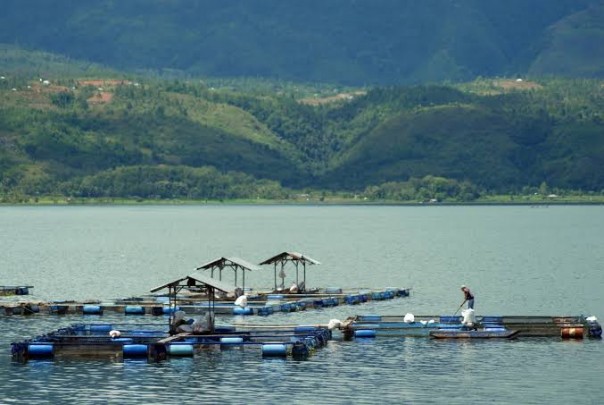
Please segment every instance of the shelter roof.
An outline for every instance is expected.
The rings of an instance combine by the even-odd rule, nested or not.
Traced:
[[[193,281],[197,284],[202,284],[227,293],[232,292],[237,288],[224,282],[207,276],[199,272],[195,272],[195,273],[178,279],[161,286],[155,288],[150,291],[155,292],[169,287],[184,286],[190,285],[189,282]]]
[[[260,265],[272,264],[274,263],[286,261],[299,262],[311,264],[315,264],[317,265],[322,263],[306,255],[296,252],[283,252],[262,262]]]
[[[229,267],[240,268],[244,270],[253,271],[251,270],[258,271],[262,270],[261,267],[246,261],[237,257],[232,257],[228,258],[222,257],[197,267],[196,271],[197,270],[205,270],[215,268],[221,269],[225,267]]]

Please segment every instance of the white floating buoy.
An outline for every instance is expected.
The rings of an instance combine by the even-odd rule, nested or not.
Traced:
[[[109,333],[109,334],[111,338],[115,338],[121,336],[121,332],[118,330],[111,330]]]
[[[331,330],[338,328],[340,328],[341,324],[341,321],[337,319],[331,319],[328,324],[328,329]]]

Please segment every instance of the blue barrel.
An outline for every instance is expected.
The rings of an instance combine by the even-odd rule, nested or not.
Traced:
[[[486,324],[499,324],[499,325],[503,324],[503,317],[501,316],[483,316],[481,320],[481,323]]]
[[[460,317],[458,316],[440,316],[440,322],[443,323],[460,323]]]
[[[262,354],[263,356],[272,357],[286,357],[287,355],[287,346],[284,344],[273,343],[275,344],[263,344],[262,347]]]
[[[250,307],[241,307],[235,306],[237,307],[233,307],[233,315],[253,315],[253,309]]]
[[[52,343],[44,343],[40,342],[35,344],[28,344],[27,349],[27,353],[29,358],[36,359],[45,358],[49,358],[53,357],[54,353],[54,347]]]
[[[193,346],[192,344],[182,343],[173,343],[169,345],[168,344],[167,350],[168,354],[172,356],[179,356],[184,357],[189,356],[193,356],[194,352]]]
[[[355,330],[354,335],[357,338],[375,338],[376,336],[376,330],[362,329],[360,330]]]
[[[284,312],[290,312],[291,310],[291,304],[289,303],[285,303],[281,305],[281,311]]]
[[[312,336],[308,336],[304,338],[304,342],[310,350],[314,349],[317,347],[318,343],[316,338]]]
[[[353,295],[349,295],[345,297],[345,303],[351,305],[353,305],[359,302],[358,297]]]
[[[268,307],[261,307],[257,309],[257,314],[263,316],[268,316],[270,314],[269,309]]]
[[[222,337],[221,336],[220,341],[221,346],[225,346],[240,345],[244,342],[242,337]]]
[[[316,326],[308,325],[299,325],[301,326],[296,326],[294,329],[294,333],[296,334],[300,334],[305,333],[310,334],[318,329]]]
[[[462,326],[461,324],[438,324],[437,327],[437,329],[454,330],[461,330]]]
[[[29,290],[28,287],[17,287],[15,291],[15,294],[18,295],[27,295],[29,294]]]
[[[168,315],[180,310],[180,307],[176,306],[177,307],[163,306],[162,311],[164,315]]]
[[[589,320],[587,321],[588,333],[588,337],[593,338],[601,338],[602,334],[602,328],[600,324],[595,319],[593,320]]]
[[[67,305],[51,305],[49,308],[49,312],[52,314],[66,314],[68,310],[69,306]]]
[[[113,328],[111,324],[93,324],[89,325],[89,330],[91,334],[105,334],[112,330]]]
[[[285,297],[283,295],[279,294],[270,294],[268,295],[267,296],[267,300],[281,300]]]
[[[382,292],[372,292],[372,294],[371,295],[373,300],[380,300],[384,299],[384,296]]]
[[[82,309],[83,314],[90,315],[102,315],[103,311],[102,307],[98,305],[84,305]]]
[[[129,344],[133,343],[133,339],[131,338],[124,338],[121,337],[117,338],[112,338],[111,341],[113,343],[125,345],[123,344]]]
[[[302,341],[298,341],[293,344],[292,349],[292,356],[296,359],[301,359],[305,358],[310,354],[310,350],[308,346],[303,342]]]
[[[124,310],[125,315],[144,315],[145,313],[145,308],[141,306],[131,306],[129,305],[125,307]]]
[[[124,344],[123,347],[123,358],[136,358],[147,357],[147,353],[148,349],[147,345],[143,344]]]

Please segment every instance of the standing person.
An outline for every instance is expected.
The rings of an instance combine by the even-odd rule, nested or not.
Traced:
[[[473,310],[474,306],[474,296],[468,287],[464,285],[461,286],[461,291],[463,292],[464,296],[464,304],[467,300],[468,304],[468,308]]]

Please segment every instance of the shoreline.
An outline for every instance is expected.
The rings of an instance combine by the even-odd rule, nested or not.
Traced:
[[[289,205],[294,206],[397,206],[406,207],[471,206],[528,206],[533,207],[566,206],[572,205],[589,206],[604,205],[604,196],[593,199],[559,200],[555,201],[547,200],[530,200],[506,201],[497,199],[465,202],[448,201],[436,202],[414,202],[385,200],[381,201],[375,201],[348,199],[337,199],[278,200],[155,200],[123,199],[86,199],[70,200],[66,198],[40,199],[36,201],[14,202],[0,202],[0,207],[23,206],[33,207],[38,206],[141,206],[210,206],[233,205],[258,206],[285,206]]]

